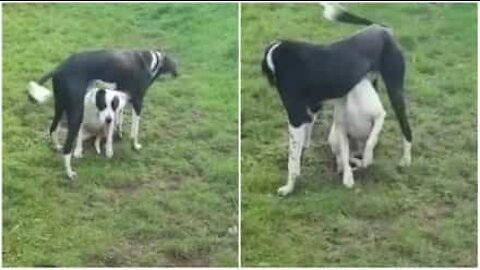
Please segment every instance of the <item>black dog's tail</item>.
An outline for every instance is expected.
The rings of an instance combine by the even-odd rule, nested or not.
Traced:
[[[382,26],[386,26],[361,17],[349,12],[343,7],[339,3],[322,2],[321,4],[324,8],[323,16],[328,20],[335,22],[340,22],[361,25],[367,25],[377,24]]]
[[[56,70],[57,69],[54,69],[46,73],[41,77],[37,80],[37,82],[39,85],[43,85],[47,80],[51,78]]]
[[[45,74],[39,79],[36,81],[30,81],[27,86],[27,94],[30,101],[41,104],[44,103],[50,99],[52,95],[52,92],[48,89],[42,86],[46,81],[52,77],[55,71],[55,69],[50,71]]]
[[[262,65],[262,70],[263,74],[267,77],[268,81],[271,86],[275,86],[276,84],[274,70],[271,69],[268,64],[268,55],[273,46],[277,45],[280,41],[274,41],[276,42],[272,42],[265,48],[263,56]]]

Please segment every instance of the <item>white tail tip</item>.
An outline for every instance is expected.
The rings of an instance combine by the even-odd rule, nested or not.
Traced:
[[[52,95],[52,92],[46,88],[33,81],[32,81],[28,83],[27,89],[28,95],[34,100],[39,103],[44,103],[49,100]]]
[[[345,12],[345,10],[340,4],[336,3],[325,2],[321,2],[320,5],[322,5],[324,8],[324,12],[323,14],[326,19],[332,21],[336,21],[341,14]]]

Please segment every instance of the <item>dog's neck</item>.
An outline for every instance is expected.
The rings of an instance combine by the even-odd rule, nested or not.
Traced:
[[[162,53],[158,51],[152,50],[148,51],[145,51],[140,54],[142,59],[145,63],[145,67],[148,71],[152,79],[158,76],[160,70],[164,63],[164,57]]]

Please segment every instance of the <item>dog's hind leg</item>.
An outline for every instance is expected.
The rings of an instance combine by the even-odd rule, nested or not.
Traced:
[[[311,137],[316,119],[322,107],[322,103],[319,103],[315,104],[310,104],[307,109],[307,112],[310,117],[310,121],[307,126],[306,128],[304,148],[306,149],[309,148],[311,141]]]
[[[76,142],[74,151],[73,156],[76,158],[82,158],[83,156],[83,142],[84,138],[83,133],[83,129],[82,124],[81,124],[78,132]]]
[[[63,150],[64,159],[66,172],[68,177],[72,180],[77,174],[72,170],[71,163],[72,149],[74,140],[77,136],[79,132],[81,126],[83,115],[83,103],[76,106],[73,106],[67,110],[68,131],[67,136]]]
[[[411,142],[407,141],[404,137],[403,144],[403,155],[400,161],[399,166],[404,167],[410,166],[411,162]]]
[[[372,164],[373,160],[373,151],[378,141],[378,138],[381,131],[384,123],[384,119],[386,114],[385,111],[381,111],[378,115],[375,116],[373,126],[365,145],[364,150],[362,157],[362,167],[366,168],[367,167]]]
[[[342,98],[335,101],[334,119],[339,147],[340,153],[340,157],[343,173],[343,184],[348,188],[353,187],[354,183],[352,169],[349,162],[350,156],[349,142],[345,125],[346,117],[345,107],[346,98]]]
[[[404,136],[403,141],[403,155],[401,160],[399,164],[401,166],[409,166],[411,163],[411,147],[412,137],[410,128],[406,114],[406,107],[403,93],[403,89],[397,89],[393,89],[388,92],[391,103],[398,120]]]
[[[400,164],[402,166],[409,166],[411,162],[411,150],[412,134],[406,113],[406,104],[404,94],[404,86],[405,64],[404,58],[398,46],[391,36],[387,36],[385,40],[385,46],[382,55],[380,70],[380,73],[385,84],[389,98],[404,137],[403,154]]]
[[[312,122],[308,123],[305,124],[305,136],[304,143],[303,147],[306,149],[309,148],[311,141],[311,137],[313,130],[313,128],[317,115],[316,113],[312,113]]]
[[[61,151],[62,147],[60,143],[59,144],[58,133],[58,125],[64,111],[63,107],[57,102],[55,102],[55,112],[54,117],[51,124],[49,132],[50,133],[50,137],[54,145],[55,149],[59,152]]]

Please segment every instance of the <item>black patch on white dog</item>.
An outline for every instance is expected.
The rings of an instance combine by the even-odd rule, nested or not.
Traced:
[[[120,100],[119,100],[118,96],[114,96],[112,102],[111,101],[111,106],[114,112],[115,111],[116,111],[119,106],[119,104]]]
[[[104,110],[107,106],[106,101],[106,93],[105,89],[101,89],[97,91],[95,97],[96,95],[96,105],[99,111],[100,111]]]

